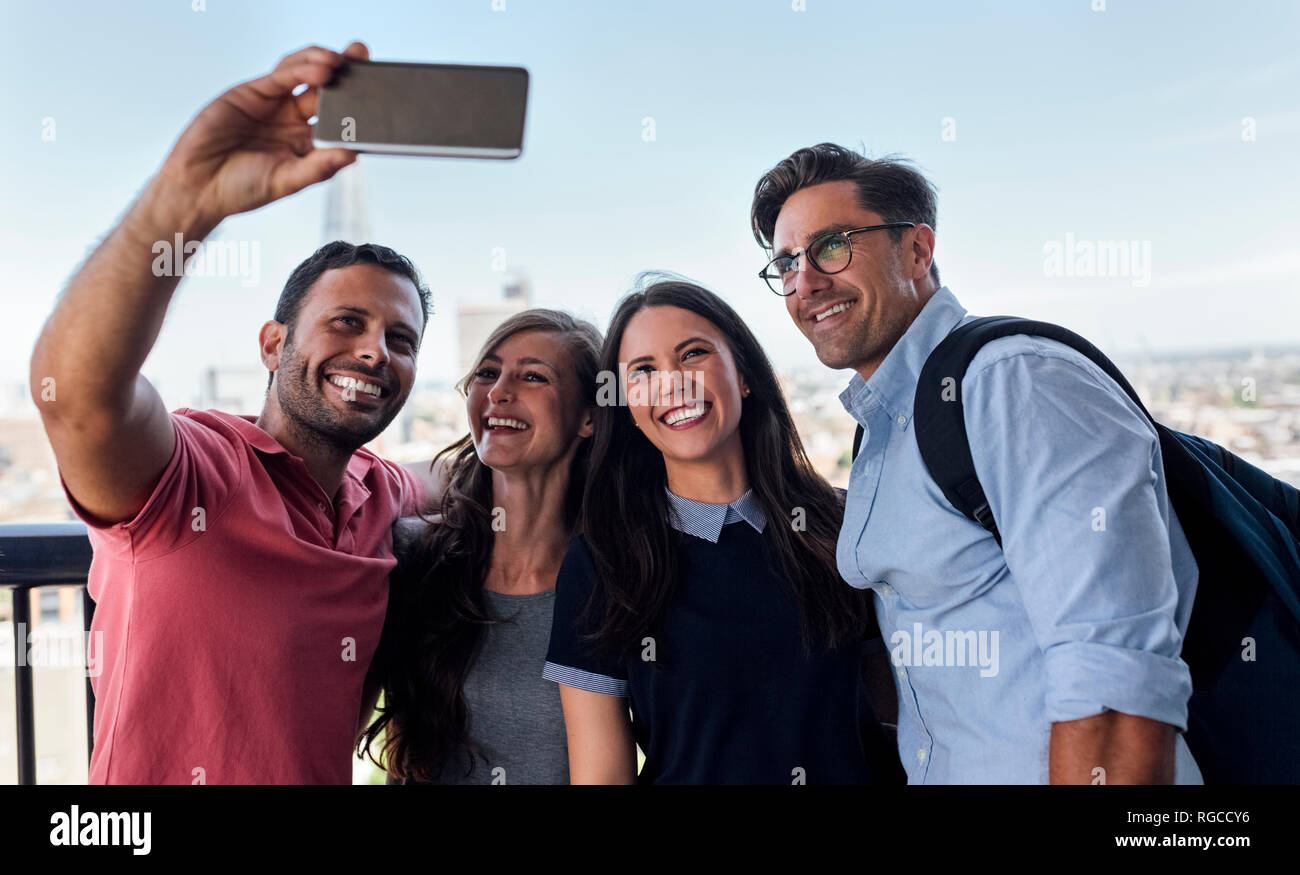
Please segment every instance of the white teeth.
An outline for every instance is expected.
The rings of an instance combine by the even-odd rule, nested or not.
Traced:
[[[663,420],[668,425],[675,425],[683,422],[701,418],[708,410],[703,406],[691,406],[693,407],[680,408],[667,415]]]
[[[815,320],[819,322],[828,317],[837,313],[842,312],[848,309],[852,306],[852,302],[844,302],[815,315]]]
[[[494,427],[507,427],[519,430],[524,430],[530,427],[525,423],[515,419],[496,417],[488,417],[487,424],[489,428]]]
[[[337,375],[329,377],[330,381],[335,385],[345,389],[351,388],[357,391],[378,397],[382,394],[381,388],[375,385],[367,383],[352,377]]]

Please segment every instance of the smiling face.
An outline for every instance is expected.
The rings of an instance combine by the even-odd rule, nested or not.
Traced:
[[[564,335],[557,332],[530,329],[510,336],[485,355],[468,384],[466,408],[472,437],[479,457],[485,466],[497,470],[552,464],[576,449],[578,443],[592,434],[591,412],[584,407]]]
[[[409,279],[372,264],[358,264],[323,272],[306,295],[292,328],[271,321],[263,327],[261,340],[263,361],[274,373],[273,391],[280,410],[299,433],[338,449],[354,450],[378,436],[397,414],[409,394],[414,379],[423,312],[417,290]]]
[[[697,462],[728,453],[741,451],[739,428],[743,399],[749,390],[742,375],[738,371],[725,336],[712,322],[689,310],[669,305],[643,308],[629,320],[619,345],[618,360],[626,369],[626,390],[630,412],[637,427],[664,455],[666,462]]]
[[[896,246],[885,229],[851,235],[852,257],[847,269],[832,275],[823,274],[800,257],[796,291],[784,298],[789,314],[826,366],[833,368],[852,368],[868,379],[935,291],[928,278],[934,235],[927,225],[904,230],[901,245]],[[813,239],[827,232],[884,224],[882,216],[859,205],[856,185],[850,181],[836,181],[810,186],[795,192],[784,202],[776,221],[772,241],[775,255],[800,254]]]

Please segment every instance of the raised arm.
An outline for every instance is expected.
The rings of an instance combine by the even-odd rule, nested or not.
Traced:
[[[308,47],[286,56],[270,74],[234,87],[203,108],[182,134],[165,162],[122,219],[69,282],[37,341],[31,360],[30,386],[68,490],[83,508],[106,524],[131,519],[139,512],[169,461],[176,443],[172,423],[158,393],[139,373],[156,340],[179,276],[157,276],[155,244],[182,236],[185,243],[202,241],[226,216],[254,209],[328,178],[357,156],[348,149],[313,149],[307,119],[314,114],[318,90],[345,56],[320,47]],[[356,42],[344,53],[349,57],[367,58],[367,48]],[[296,96],[291,92],[303,82],[312,87]]]

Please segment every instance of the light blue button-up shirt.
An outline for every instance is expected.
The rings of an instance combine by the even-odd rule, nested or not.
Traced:
[[[1195,561],[1167,496],[1157,434],[1138,407],[1086,357],[1055,341],[1020,335],[994,340],[977,353],[962,383],[962,395],[973,460],[1006,547],[951,507],[924,467],[912,428],[913,398],[928,353],[969,316],[946,286],[934,295],[868,382],[856,375],[839,398],[866,433],[853,465],[837,555],[840,574],[856,588],[870,588],[894,670],[899,702],[898,742],[910,783],[1047,783],[1050,725],[1114,710],[1186,728],[1190,671],[1179,657],[1198,579]],[[1180,733],[1176,743],[1176,781],[1200,784],[1200,774]]]

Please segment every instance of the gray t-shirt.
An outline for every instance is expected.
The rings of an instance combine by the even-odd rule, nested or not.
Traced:
[[[554,589],[529,595],[509,595],[484,590],[486,606],[495,618],[514,621],[488,625],[480,650],[466,679],[464,690],[469,712],[468,732],[486,752],[489,761],[474,756],[472,771],[466,776],[468,761],[462,750],[444,767],[441,784],[565,784],[569,782],[567,744],[558,686],[542,677],[549,642],[555,593]]]
[[[509,595],[483,590],[485,606],[494,618],[510,621],[488,625],[464,685],[468,714],[468,732],[485,751],[489,761],[474,756],[472,770],[465,774],[470,761],[462,749],[444,767],[440,784],[569,784],[567,744],[558,686],[542,677],[548,649],[555,598],[555,589],[529,595]],[[394,552],[403,556],[428,523],[418,517],[398,519],[394,529]]]

